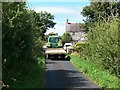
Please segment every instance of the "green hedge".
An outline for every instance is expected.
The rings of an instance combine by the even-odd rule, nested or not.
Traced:
[[[98,23],[94,23],[95,27],[93,28],[89,28],[89,32],[87,33],[88,35],[87,34],[89,44],[85,45],[85,43],[83,44],[84,43],[79,43],[77,44],[75,49],[79,52],[81,56],[85,58],[93,61],[100,64],[100,65],[106,69],[108,69],[111,73],[116,75],[119,76],[120,74],[119,70],[120,66],[117,64],[119,64],[118,53],[119,55],[118,51],[118,47],[119,49],[118,44],[118,22],[111,22],[103,23],[105,22],[100,22]]]
[[[73,48],[75,49],[73,50],[79,53],[82,52],[85,47],[89,45],[89,42],[80,42],[76,43],[76,44]]]

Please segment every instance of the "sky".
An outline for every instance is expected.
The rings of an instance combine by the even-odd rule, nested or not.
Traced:
[[[50,1],[52,2],[46,2],[48,1],[44,0],[44,2],[36,0],[34,1],[30,0],[26,0],[28,1],[27,6],[31,9],[35,10],[36,12],[45,11],[46,11],[52,14],[53,16],[54,14],[54,22],[56,23],[55,28],[51,28],[48,30],[47,30],[46,34],[51,33],[49,32],[54,32],[61,36],[65,31],[66,20],[68,19],[69,22],[74,23],[78,23],[82,22],[81,23],[84,21],[82,20],[86,18],[81,15],[81,10],[82,12],[83,7],[90,5],[90,1],[88,0],[81,0],[81,3],[79,0],[79,2],[75,0],[73,1],[75,2],[71,2],[74,0],[71,1],[71,0],[68,2],[64,0],[61,0],[61,2],[55,2],[55,0]]]

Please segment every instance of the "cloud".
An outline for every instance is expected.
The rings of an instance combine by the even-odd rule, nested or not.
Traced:
[[[37,7],[33,10],[37,11],[35,12],[46,11],[53,14],[67,14],[72,12],[74,10],[62,7]]]
[[[44,6],[40,7],[35,7],[31,9],[33,9],[37,12],[44,11],[54,14],[76,14],[78,12],[78,8],[81,12],[82,9],[83,8],[79,6],[79,8],[77,7],[57,7],[53,6],[55,7],[47,6]]]
[[[70,1],[66,0],[48,0],[50,1],[46,0],[27,0],[30,2],[89,2],[89,0],[68,0]]]
[[[45,33],[48,34],[52,32],[57,33],[61,36],[65,31],[65,25],[55,25],[55,29],[51,28]]]

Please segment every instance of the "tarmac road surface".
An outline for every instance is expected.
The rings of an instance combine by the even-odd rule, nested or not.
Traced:
[[[46,68],[45,77],[44,86],[44,90],[50,89],[51,90],[54,88],[54,90],[57,90],[58,87],[60,90],[66,89],[64,90],[72,90],[70,89],[75,90],[73,89],[77,88],[77,90],[82,90],[80,89],[84,90],[82,89],[87,90],[85,89],[89,90],[87,89],[92,90],[100,90],[100,87],[98,86],[93,82],[76,69],[69,61],[61,60],[46,60]]]

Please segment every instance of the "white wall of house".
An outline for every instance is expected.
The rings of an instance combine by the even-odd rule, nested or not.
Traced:
[[[85,36],[84,32],[69,32],[71,35],[74,41],[75,40],[79,40]]]
[[[74,44],[78,42],[84,41],[86,34],[85,33],[81,31],[82,32],[69,32],[72,37],[73,41],[72,43]]]

